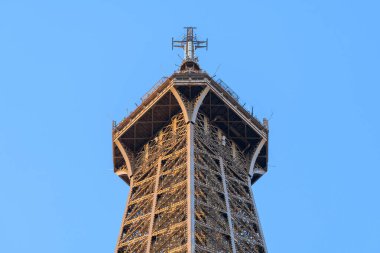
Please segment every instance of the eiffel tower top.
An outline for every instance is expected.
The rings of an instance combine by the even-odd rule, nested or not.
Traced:
[[[173,41],[173,47],[183,48],[185,55],[180,70],[174,72],[171,76],[163,78],[158,82],[142,97],[140,105],[119,123],[114,122],[112,131],[113,139],[115,171],[128,185],[135,171],[134,166],[135,158],[148,142],[154,139],[157,133],[179,112],[183,113],[186,124],[196,124],[198,110],[209,118],[211,123],[223,131],[226,137],[234,142],[234,145],[246,155],[252,158],[249,167],[249,175],[252,184],[268,171],[268,122],[264,119],[262,123],[253,114],[253,110],[249,111],[241,103],[236,93],[221,80],[215,80],[204,71],[199,68],[195,54],[195,50],[199,48],[207,48],[207,41],[199,41],[194,34],[194,27],[186,27],[187,32],[182,40]]]
[[[183,71],[192,69],[193,70],[199,70],[198,59],[195,55],[195,50],[200,48],[204,48],[208,49],[208,39],[204,41],[198,40],[196,35],[194,33],[194,29],[196,29],[196,27],[183,27],[186,29],[186,33],[183,37],[182,40],[174,40],[174,38],[172,38],[172,49],[175,47],[182,48],[184,51],[184,57],[180,70]]]

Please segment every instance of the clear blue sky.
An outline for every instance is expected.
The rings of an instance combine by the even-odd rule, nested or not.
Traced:
[[[380,203],[379,199],[380,187],[380,114],[380,64],[379,1],[321,0],[257,1],[154,1],[89,0],[37,1],[0,0],[0,252],[60,253],[75,252],[113,252],[128,191],[127,186],[112,173],[111,120],[119,120],[136,107],[134,103],[163,76],[172,74],[180,60],[181,51],[171,51],[171,37],[181,37],[184,26],[197,26],[200,38],[209,38],[209,51],[199,52],[200,66],[211,74],[215,73],[234,89],[249,106],[253,105],[256,116],[270,118],[270,171],[253,186],[266,239],[270,253],[311,253],[330,252],[339,253],[380,252]]]

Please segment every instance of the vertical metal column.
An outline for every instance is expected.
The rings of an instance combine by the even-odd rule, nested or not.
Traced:
[[[233,253],[236,253],[235,239],[234,232],[233,224],[230,207],[230,202],[227,185],[225,173],[223,158],[220,155],[219,159],[221,172],[222,176],[223,186],[225,198],[227,212],[227,216],[229,225],[230,235],[232,250]]]
[[[195,211],[194,204],[195,206],[194,195],[194,125],[190,120],[187,124],[187,210],[187,218],[188,248],[188,253],[192,253],[195,252]]]
[[[155,214],[157,199],[157,193],[159,186],[159,181],[161,173],[161,161],[162,157],[160,156],[158,159],[157,166],[157,170],[155,182],[155,186],[154,190],[152,208],[150,222],[148,237],[147,244],[147,248],[146,252],[148,253],[150,252],[152,236],[154,222]],[[161,149],[162,143],[162,132],[160,132],[159,137],[159,145]]]
[[[123,216],[122,223],[121,225],[115,250],[115,253],[119,252],[118,251],[119,246],[123,231],[124,224],[127,216],[127,212],[129,207],[130,198],[131,196],[130,191],[129,191],[127,199],[127,202]],[[130,180],[130,184],[129,188],[132,189],[133,187],[133,176]]]
[[[260,220],[254,197],[252,188],[251,187],[250,182],[251,180],[249,176],[248,179],[248,185],[250,189],[250,193],[252,200],[254,211],[256,215],[257,219],[258,227],[259,231],[262,241],[263,246],[265,251],[265,253],[268,253],[264,236]]]

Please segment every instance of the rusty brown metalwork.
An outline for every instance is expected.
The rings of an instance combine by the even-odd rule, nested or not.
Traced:
[[[199,253],[204,252],[244,252],[267,253],[265,242],[254,201],[251,186],[267,171],[268,155],[268,123],[263,124],[241,105],[236,94],[223,83],[214,81],[206,72],[187,64],[192,59],[188,58],[179,71],[159,82],[144,98],[141,105],[129,116],[113,127],[113,153],[115,173],[131,186],[115,252],[120,253],[167,252]]]

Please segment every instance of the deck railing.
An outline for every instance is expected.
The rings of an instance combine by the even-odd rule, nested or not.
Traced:
[[[160,86],[162,84],[169,78],[167,77],[163,76],[165,77],[163,77],[158,81],[156,83],[146,94],[145,92],[145,95],[141,97],[141,101],[144,101],[146,99],[157,90]]]

